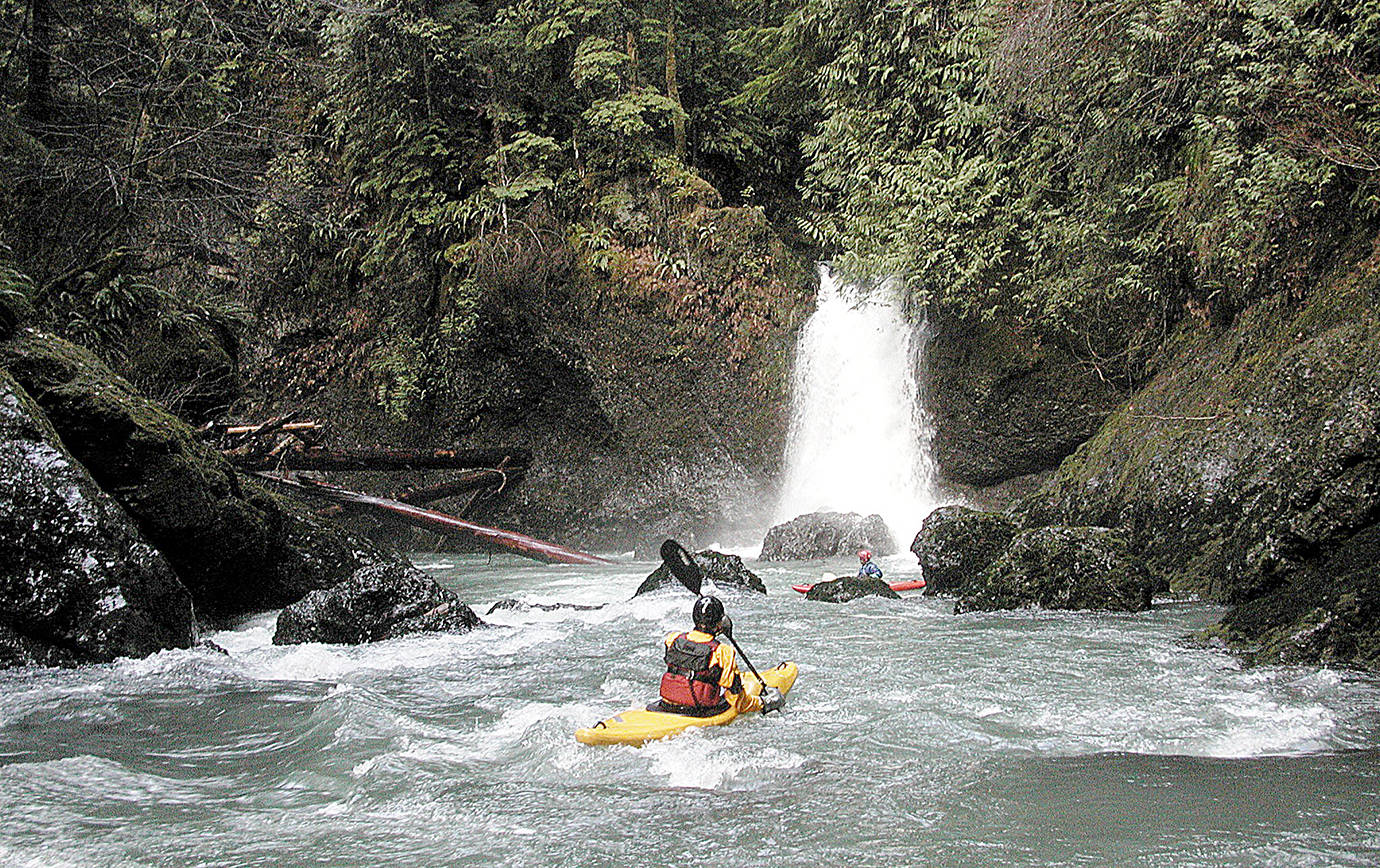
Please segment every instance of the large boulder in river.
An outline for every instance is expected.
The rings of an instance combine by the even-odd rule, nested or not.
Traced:
[[[900,595],[895,591],[882,579],[870,577],[847,576],[836,579],[818,582],[806,593],[805,600],[842,603],[863,597],[872,596],[895,599],[900,599]]]
[[[191,597],[166,561],[143,539],[132,521],[65,448],[37,405],[4,369],[0,367],[0,667],[29,664],[50,665],[107,662],[121,656],[143,656],[165,648],[190,646],[197,637]]]
[[[306,508],[277,496],[239,475],[223,456],[199,440],[188,425],[137,392],[88,351],[62,339],[31,329],[22,329],[0,344],[0,361],[41,407],[65,445],[104,491],[110,493],[136,523],[143,538],[164,556],[191,594],[199,615],[216,617],[280,607],[296,601],[311,590],[330,587],[366,564],[399,560],[313,516]]]
[[[413,567],[399,564],[381,564],[361,569],[347,580],[330,589],[314,591],[299,601],[283,609],[278,618],[273,643],[279,645],[308,643],[355,644],[384,640],[419,632],[441,632],[464,633],[483,624],[476,614],[453,593]]]
[[[899,548],[881,516],[876,513],[865,517],[857,513],[816,512],[799,516],[788,522],[771,527],[764,539],[760,559],[766,561],[803,560],[851,555],[862,549],[870,549],[876,557],[895,554]]]
[[[704,550],[691,555],[701,570],[706,580],[712,581],[717,588],[737,588],[761,594],[767,594],[766,586],[759,577],[745,567],[740,556],[720,553],[712,550]],[[680,583],[663,563],[655,569],[635,591],[634,597],[670,586],[681,587]]]
[[[925,595],[962,593],[969,582],[986,569],[1004,552],[1020,528],[1016,519],[1005,513],[980,512],[961,506],[947,506],[935,510],[926,517],[911,546],[911,551],[916,555],[926,582]]]
[[[1156,582],[1143,562],[1129,553],[1123,535],[1106,528],[1068,527],[1043,527],[1019,533],[1000,557],[969,584],[955,606],[955,613],[1038,607],[1048,609],[1071,610],[1142,611],[1150,608]]]

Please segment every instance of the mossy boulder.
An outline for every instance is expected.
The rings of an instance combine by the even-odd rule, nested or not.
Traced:
[[[124,348],[128,361],[125,370],[127,376],[140,390],[183,418],[198,424],[224,413],[242,393],[237,360],[238,349],[233,333],[218,324],[185,318],[170,322],[152,321],[140,323],[124,339]]]
[[[1380,669],[1380,568],[1380,523],[1364,529],[1342,544],[1323,562],[1299,572],[1288,585],[1272,593],[1234,608],[1218,626],[1206,632],[1208,636],[1227,639],[1237,649],[1245,650],[1253,662],[1275,664],[1311,664]]]
[[[189,426],[139,393],[86,350],[54,336],[27,328],[0,344],[0,360],[43,409],[67,448],[133,519],[143,537],[162,554],[191,593],[199,615],[212,618],[280,607],[296,601],[309,591],[333,586],[364,565],[397,559],[313,516],[303,507],[272,494],[262,486],[241,477],[219,453],[200,441]]]
[[[911,546],[911,551],[916,555],[926,582],[925,595],[963,593],[970,582],[994,563],[1021,529],[1018,520],[1009,514],[978,511],[961,506],[946,506],[935,510],[926,517]]]
[[[766,586],[759,577],[744,566],[741,557],[704,549],[691,555],[703,574],[706,582],[712,582],[717,588],[735,588],[761,594],[767,594]],[[667,587],[683,587],[666,565],[662,564],[655,569],[635,591],[634,597]]]
[[[763,542],[760,559],[766,561],[802,560],[851,555],[862,549],[868,549],[876,556],[886,556],[896,553],[898,547],[885,522],[879,514],[864,516],[857,513],[817,512],[799,516],[788,522],[774,526],[768,532]]]
[[[1143,562],[1129,553],[1124,537],[1108,528],[1066,527],[1042,527],[1018,533],[1000,557],[970,583],[955,605],[955,613],[1039,607],[1062,610],[1096,610],[1134,612],[1150,609],[1155,582]]]
[[[0,667],[28,664],[50,665],[107,662],[122,656],[140,657],[170,647],[188,648],[197,638],[192,599],[165,559],[142,539],[133,521],[70,454],[37,405],[5,370],[0,367]]]
[[[464,633],[484,624],[477,615],[453,593],[412,566],[399,564],[381,564],[360,569],[347,580],[329,589],[313,591],[297,602],[283,609],[278,618],[273,643],[283,645],[316,642],[335,644],[357,644],[384,640],[421,632]]]
[[[1125,395],[1087,366],[1080,364],[1066,352],[1007,321],[981,323],[948,321],[941,316],[931,322],[936,331],[928,352],[929,380],[927,409],[935,428],[931,449],[943,482],[985,488],[1025,475],[1053,469],[1080,444],[1096,432],[1102,420],[1122,403]]]
[[[892,599],[900,599],[900,595],[881,579],[870,577],[846,576],[836,579],[817,582],[805,595],[806,600],[836,603],[843,603],[866,596],[874,596]]]

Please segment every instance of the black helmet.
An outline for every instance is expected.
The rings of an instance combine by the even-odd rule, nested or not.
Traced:
[[[712,596],[702,596],[695,602],[692,612],[693,621],[696,628],[711,634],[715,632],[725,615],[725,609],[720,600]]]

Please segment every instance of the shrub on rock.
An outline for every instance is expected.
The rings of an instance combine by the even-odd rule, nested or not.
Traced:
[[[770,529],[764,540],[760,557],[765,561],[802,560],[853,555],[860,549],[870,549],[876,557],[894,554],[899,548],[881,516],[876,513],[865,517],[857,513],[817,512],[803,515]]]
[[[463,633],[483,624],[476,614],[453,593],[411,566],[399,564],[381,564],[362,568],[347,580],[330,589],[313,591],[297,602],[283,609],[278,618],[273,644],[284,645],[317,642],[335,644],[356,644],[384,640],[419,632],[444,632]]]
[[[1144,562],[1129,553],[1124,538],[1117,532],[1106,528],[1056,527],[1028,530],[1017,535],[1003,554],[970,585],[955,605],[955,613],[1037,607],[1062,610],[1142,611],[1150,608],[1155,582]]]

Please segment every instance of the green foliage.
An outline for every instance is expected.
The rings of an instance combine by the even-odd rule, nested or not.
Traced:
[[[815,0],[768,38],[778,47],[767,58],[804,57],[808,62],[765,66],[745,94],[754,101],[789,92],[816,93],[822,118],[803,146],[808,163],[804,191],[817,210],[805,227],[819,242],[845,251],[840,263],[863,275],[892,274],[905,280],[922,302],[940,304],[965,316],[1014,318],[1063,343],[1111,378],[1134,382],[1165,328],[1189,308],[1215,320],[1268,291],[1304,292],[1311,268],[1348,224],[1374,220],[1380,159],[1380,89],[1375,84],[1380,2],[1336,4],[1303,0],[1041,0],[932,0],[903,7],[880,3],[840,4]]]

